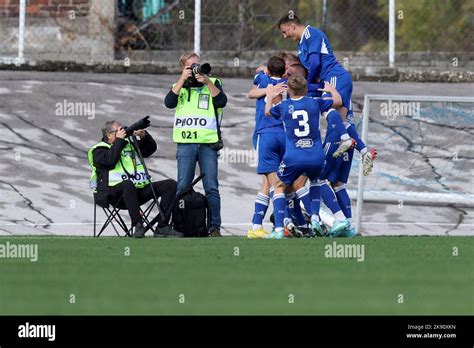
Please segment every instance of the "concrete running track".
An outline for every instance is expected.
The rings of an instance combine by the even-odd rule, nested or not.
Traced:
[[[90,171],[86,154],[88,148],[100,140],[100,129],[106,120],[116,119],[127,125],[146,115],[152,115],[152,126],[149,130],[158,144],[158,151],[147,162],[154,179],[176,178],[175,146],[171,140],[174,111],[164,108],[163,99],[177,76],[79,73],[57,72],[20,72],[0,71],[0,154],[0,235],[67,235],[92,236],[93,207],[91,191],[88,186]],[[373,128],[369,129],[370,145],[377,146],[379,157],[374,172],[368,179],[366,188],[384,190],[420,190],[417,181],[415,186],[394,184],[385,177],[407,173],[406,181],[421,179],[434,184],[429,187],[431,192],[450,191],[474,194],[473,163],[473,142],[474,124],[470,108],[468,117],[461,122],[462,128],[433,126],[424,133],[427,149],[419,159],[415,147],[420,145],[405,130],[412,128],[402,117],[397,124],[385,124],[373,113]],[[230,78],[223,80],[228,99],[223,125],[223,131],[226,147],[221,156],[219,175],[222,204],[223,234],[228,235],[244,235],[251,220],[255,196],[261,179],[255,172],[252,138],[255,102],[245,98],[252,82],[245,79]],[[362,235],[392,234],[473,235],[474,207],[439,207],[403,205],[394,204],[364,203]],[[354,82],[353,100],[356,117],[360,115],[365,94],[397,94],[467,96],[473,96],[473,84],[398,83]],[[79,116],[56,116],[56,104],[66,101],[95,103],[95,117]],[[352,175],[348,187],[355,190],[357,177]],[[456,162],[450,161],[451,151],[458,154]],[[356,174],[359,161],[357,155],[354,164]],[[116,235],[110,228],[105,235]],[[105,218],[99,211],[99,222]],[[435,138],[435,144],[428,143]]]

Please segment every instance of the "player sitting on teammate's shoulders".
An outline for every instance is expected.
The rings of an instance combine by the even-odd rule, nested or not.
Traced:
[[[285,149],[285,135],[282,121],[275,119],[266,117],[264,113],[266,98],[266,91],[268,86],[274,86],[279,93],[286,91],[286,84],[287,80],[282,78],[285,71],[285,63],[283,59],[273,55],[268,61],[265,71],[261,70],[255,77],[253,83],[254,85],[247,95],[251,99],[256,99],[255,129],[253,137],[254,148],[258,151],[257,159],[258,157],[257,173],[262,175],[262,184],[255,200],[255,208],[252,221],[252,228],[248,232],[248,238],[263,238],[269,233],[263,229],[262,223],[267,210],[271,196],[270,189],[275,182],[276,174],[283,156]]]
[[[285,153],[278,172],[273,199],[275,222],[275,230],[266,238],[277,239],[283,238],[285,206],[285,189],[291,185],[295,191],[301,188],[294,186],[294,182],[303,174],[311,180],[310,193],[312,220],[312,229],[314,234],[322,235],[322,230],[319,222],[320,194],[319,188],[316,184],[324,164],[324,154],[319,129],[319,118],[321,112],[325,112],[341,104],[341,99],[337,91],[327,83],[323,91],[331,93],[333,99],[312,98],[305,96],[307,92],[306,81],[301,75],[295,75],[288,80],[288,93],[290,98],[273,106],[272,100],[280,93],[275,87],[269,86],[266,93],[267,97],[265,108],[265,115],[274,117],[283,121],[285,127],[286,139]]]
[[[294,13],[289,13],[281,18],[277,25],[285,39],[290,39],[297,43],[298,57],[308,72],[307,80],[309,85],[315,84],[319,81],[329,82],[337,89],[342,98],[343,104],[338,108],[338,112],[346,123],[347,131],[351,137],[356,140],[355,147],[362,155],[362,159],[364,170],[364,174],[367,175],[371,172],[376,154],[375,150],[368,151],[367,147],[358,134],[353,124],[353,115],[351,103],[352,89],[352,79],[350,75],[337,60],[334,54],[330,43],[326,35],[320,30],[308,25],[304,25]],[[349,146],[345,151],[333,153],[335,157],[341,156],[343,152],[350,150],[352,146]]]

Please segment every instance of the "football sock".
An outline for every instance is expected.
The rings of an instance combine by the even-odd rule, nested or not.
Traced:
[[[363,154],[368,151],[367,150],[366,145],[362,140],[359,135],[354,125],[353,124],[349,124],[349,125],[347,128],[347,132],[350,137],[356,141],[356,145],[355,146],[356,150]]]
[[[293,219],[295,220],[298,227],[306,227],[307,224],[301,210],[300,202],[295,193],[296,192],[293,192],[287,195],[287,206],[290,214]]]
[[[262,228],[262,223],[267,210],[269,205],[270,197],[260,192],[259,192],[255,200],[255,208],[253,217],[252,222],[253,226],[253,230],[256,230]]]
[[[346,218],[351,218],[352,216],[351,205],[351,201],[346,189],[345,185],[341,185],[343,186],[336,187],[335,190],[334,190],[340,207]]]
[[[329,112],[327,115],[328,129],[330,125],[331,125],[340,136],[340,140],[345,140],[350,138],[346,129],[342,121],[340,114],[337,112]]]
[[[286,201],[284,193],[277,193],[279,194],[274,194],[273,199],[274,214],[275,226],[275,230],[277,230],[277,228],[282,228],[284,227],[283,223],[285,212]]]
[[[296,195],[298,199],[302,202],[307,213],[311,215],[312,211],[311,210],[311,202],[309,194],[309,190],[305,187],[303,187],[296,191]]]
[[[321,197],[321,188],[322,182],[318,180],[310,183],[310,188],[309,193],[311,205],[311,208],[312,216],[318,216],[318,222],[319,220],[320,203]]]
[[[341,209],[341,208],[338,203],[337,198],[333,190],[327,183],[323,183],[321,186],[321,198],[322,198],[325,205],[330,209],[337,221],[346,219],[345,218],[345,216]]]

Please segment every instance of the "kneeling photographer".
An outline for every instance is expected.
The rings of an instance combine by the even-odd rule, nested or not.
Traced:
[[[145,229],[140,211],[140,206],[152,199],[161,197],[160,206],[163,216],[158,217],[158,226],[154,232],[154,237],[182,237],[182,234],[175,231],[168,225],[176,192],[176,181],[171,179],[150,183],[150,178],[147,174],[146,168],[140,159],[148,157],[156,151],[157,147],[156,143],[150,134],[143,129],[151,125],[147,117],[126,128],[119,122],[114,120],[106,122],[102,130],[103,140],[90,148],[88,154],[88,158],[93,170],[91,181],[91,187],[96,189],[95,199],[97,204],[101,206],[114,205],[121,199],[129,213],[131,220],[133,237],[142,238],[145,234]],[[141,138],[132,144],[130,140],[133,135]]]
[[[223,146],[220,130],[220,119],[222,115],[222,110],[226,105],[227,99],[219,79],[207,77],[211,70],[211,66],[207,63],[200,66],[199,55],[195,53],[183,54],[179,61],[182,73],[179,79],[165,97],[165,106],[170,109],[176,108],[173,132],[173,141],[177,143],[178,177],[177,190],[179,194],[192,183],[195,173],[196,164],[198,161],[201,173],[205,174],[203,178],[203,184],[211,215],[210,220],[209,235],[213,237],[220,237],[221,217],[220,211],[221,207],[218,180],[218,152]]]

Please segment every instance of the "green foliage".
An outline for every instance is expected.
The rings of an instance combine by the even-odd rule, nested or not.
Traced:
[[[473,51],[472,38],[474,34],[474,2],[469,0],[396,0],[396,43],[397,51]],[[378,0],[382,7],[379,15],[388,19],[388,0]]]

